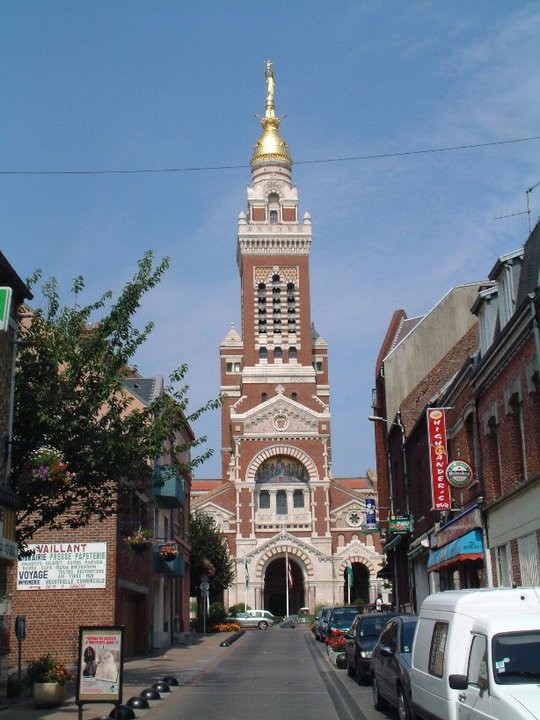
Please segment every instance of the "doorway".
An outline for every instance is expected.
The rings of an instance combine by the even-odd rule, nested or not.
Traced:
[[[284,555],[272,561],[266,569],[264,581],[264,608],[279,616],[285,616],[287,611],[287,592],[289,600],[289,614],[297,614],[301,607],[305,607],[305,592],[302,568],[295,559],[289,556],[290,576],[289,578],[286,567],[286,559]]]

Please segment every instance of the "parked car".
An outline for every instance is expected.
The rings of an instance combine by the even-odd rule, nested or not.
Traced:
[[[371,660],[371,670],[373,703],[376,710],[382,710],[387,704],[398,709],[399,720],[412,720],[414,716],[411,709],[411,690],[410,681],[411,657],[414,634],[417,622],[417,615],[398,615],[387,621],[382,630],[378,641],[373,650]]]
[[[229,619],[234,622],[236,622],[243,628],[258,628],[263,630],[274,625],[274,617],[272,613],[266,610],[248,610],[244,612],[237,613],[235,617]]]
[[[371,659],[373,649],[386,622],[398,613],[385,613],[378,612],[358,615],[351,626],[349,631],[345,634],[346,641],[345,648],[348,676],[357,678],[358,682],[369,681],[371,674]]]
[[[540,717],[540,587],[501,587],[439,592],[425,597],[420,609],[413,647],[411,667],[411,694],[413,710],[420,716],[440,720],[460,720],[464,718],[488,720],[532,720]]]
[[[332,608],[328,616],[324,639],[336,634],[344,634],[348,632],[353,622],[360,612],[357,606],[338,606]]]
[[[329,606],[320,609],[315,619],[313,629],[316,640],[320,641],[324,641],[326,634],[326,626],[329,614],[333,607]]]

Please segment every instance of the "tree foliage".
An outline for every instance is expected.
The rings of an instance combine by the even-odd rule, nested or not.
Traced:
[[[191,564],[191,592],[194,597],[200,594],[199,585],[204,574],[209,575],[210,587],[210,596],[215,597],[223,590],[230,586],[235,576],[235,567],[226,538],[220,533],[213,518],[197,510],[191,517],[190,526]]]
[[[188,387],[184,382],[188,366],[182,365],[170,375],[166,392],[138,411],[133,412],[133,396],[126,391],[124,380],[137,375],[132,358],[149,336],[154,323],[147,323],[141,331],[133,325],[134,316],[140,308],[143,296],[158,284],[169,265],[168,258],[156,263],[152,252],[147,252],[138,263],[137,271],[114,302],[111,291],[87,306],[61,307],[58,284],[55,279],[44,282],[42,289],[47,309],[29,313],[22,321],[16,371],[12,454],[13,482],[22,503],[18,517],[18,540],[22,545],[40,528],[82,527],[95,517],[103,519],[116,509],[118,487],[128,493],[151,479],[154,461],[167,446],[180,473],[188,473],[212,454],[209,449],[190,460],[188,452],[205,444],[207,437],[195,439],[188,429],[204,411],[219,407],[219,400],[212,400],[194,412],[188,412]],[[43,468],[37,469],[33,460],[43,445],[58,451],[65,465],[66,478],[53,483]],[[80,277],[74,281],[73,290],[77,302],[84,287],[84,280]],[[41,276],[37,272],[32,281],[39,282]]]

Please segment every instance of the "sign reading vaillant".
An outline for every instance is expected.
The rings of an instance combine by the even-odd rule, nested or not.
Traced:
[[[430,465],[432,485],[432,492],[433,508],[437,510],[449,510],[451,507],[451,496],[450,487],[446,478],[446,471],[448,464],[445,413],[444,409],[434,408],[427,408],[427,419]]]
[[[29,544],[28,549],[32,554],[18,561],[17,578],[17,590],[44,590],[98,588],[106,588],[106,577],[107,543],[103,542],[93,543],[75,542],[77,543],[53,543]]]

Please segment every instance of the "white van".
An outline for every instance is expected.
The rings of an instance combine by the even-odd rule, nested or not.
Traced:
[[[411,679],[411,693],[412,705],[417,715],[426,720],[536,720],[540,717],[540,588],[492,588],[484,589],[439,592],[425,598],[419,613],[412,654]]]

